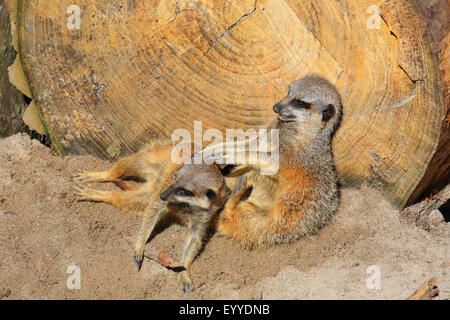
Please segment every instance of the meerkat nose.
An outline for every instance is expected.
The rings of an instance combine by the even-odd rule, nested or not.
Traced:
[[[277,104],[276,103],[273,107],[273,111],[276,113],[279,113],[281,109],[281,106]]]

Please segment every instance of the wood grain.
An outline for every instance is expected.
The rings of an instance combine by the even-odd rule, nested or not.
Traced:
[[[395,205],[402,207],[422,178],[438,144],[443,116],[445,112],[436,62],[433,57],[430,36],[413,3],[407,0],[382,1],[378,0],[304,1],[297,0],[189,1],[78,0],[82,15],[80,29],[68,30],[66,11],[73,1],[19,0],[19,44],[22,61],[34,95],[38,100],[45,124],[60,153],[87,153],[108,159],[116,159],[144,148],[151,148],[163,141],[169,140],[174,129],[181,128],[192,130],[195,121],[202,121],[204,131],[210,128],[256,128],[271,120],[273,104],[285,95],[288,84],[308,73],[317,73],[326,77],[338,87],[344,102],[344,118],[333,144],[338,171],[344,185],[356,185],[364,181],[380,186]],[[382,16],[378,29],[368,29],[368,7],[378,5]]]
[[[414,191],[409,198],[406,205],[410,205],[418,200],[430,195],[441,189],[450,182],[450,31],[445,38],[441,41],[439,48],[440,55],[439,62],[439,67],[441,74],[442,84],[446,111],[444,114],[442,121],[441,132],[437,149],[433,156],[423,177]]]

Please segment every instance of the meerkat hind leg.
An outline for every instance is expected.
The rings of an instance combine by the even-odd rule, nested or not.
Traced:
[[[79,200],[88,200],[104,202],[109,202],[110,195],[111,191],[106,191],[93,189],[82,185],[75,184],[72,188],[73,188],[75,194]]]
[[[81,171],[76,174],[72,177],[72,180],[77,183],[104,182],[110,182],[128,177],[134,177],[146,180],[147,174],[145,171],[145,167],[149,165],[149,164],[145,162],[146,153],[139,153],[123,158],[116,162],[110,170],[102,171],[94,172],[96,171]]]
[[[97,201],[102,202],[109,203],[122,210],[126,212],[131,214],[140,216],[144,213],[147,206],[147,202],[145,201],[146,193],[141,191],[121,191],[115,190],[111,191],[99,190],[94,189],[81,185],[75,184],[73,187],[74,193],[77,197],[80,200]]]
[[[72,180],[73,182],[81,184],[93,182],[106,182],[115,180],[116,179],[112,179],[110,175],[110,171],[97,171],[99,172],[91,171],[80,171],[78,172],[72,176]]]

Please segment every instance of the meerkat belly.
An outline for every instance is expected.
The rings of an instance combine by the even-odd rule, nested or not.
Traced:
[[[295,167],[286,167],[280,168],[279,177],[279,191],[278,196],[275,202],[275,210],[279,213],[281,217],[286,219],[295,223],[296,219],[300,218],[305,214],[308,209],[313,207],[317,196],[315,191],[317,183],[317,181],[312,174],[301,168]]]

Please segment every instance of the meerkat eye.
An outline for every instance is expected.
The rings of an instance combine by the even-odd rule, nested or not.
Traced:
[[[182,188],[179,188],[175,189],[174,193],[177,195],[184,196],[194,196],[193,192],[190,191],[186,189]]]
[[[323,111],[323,118],[322,120],[326,122],[327,121],[331,119],[334,115],[335,113],[335,109],[333,105],[331,104],[329,104]]]
[[[297,99],[295,99],[290,103],[294,104],[292,105],[298,108],[303,108],[308,109],[310,108],[310,104],[301,100]]]
[[[215,200],[216,198],[216,194],[213,190],[209,189],[208,191],[207,189],[206,195],[209,200]]]

